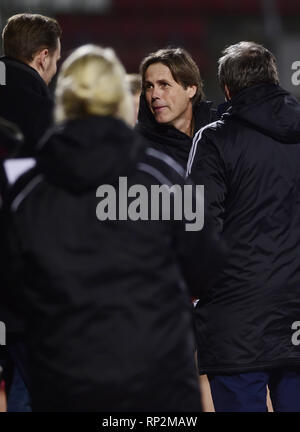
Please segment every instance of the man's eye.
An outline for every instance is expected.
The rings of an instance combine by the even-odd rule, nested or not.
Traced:
[[[161,83],[162,87],[167,87],[170,85],[167,83],[162,83],[162,85]]]
[[[152,84],[148,83],[149,84],[145,84],[145,90],[152,88],[154,86]]]

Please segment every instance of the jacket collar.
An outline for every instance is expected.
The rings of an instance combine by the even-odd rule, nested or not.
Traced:
[[[10,66],[17,70],[18,70],[22,73],[23,72],[30,75],[32,77],[38,81],[39,81],[40,85],[50,94],[49,88],[45,82],[36,70],[29,65],[19,60],[6,56],[2,56],[0,59],[5,65]]]
[[[138,124],[137,129],[146,132],[152,135],[163,135],[165,140],[166,137],[175,138],[181,141],[187,140],[191,140],[192,138],[177,129],[171,125],[159,124],[155,119],[150,109],[149,108],[144,95],[142,94],[140,98],[140,102],[138,118]],[[194,127],[194,134],[202,127],[211,121],[216,120],[213,118],[211,118],[211,110],[212,102],[199,102],[193,107]]]

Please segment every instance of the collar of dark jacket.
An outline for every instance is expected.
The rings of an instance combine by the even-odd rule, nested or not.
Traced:
[[[149,136],[155,136],[164,140],[171,139],[172,141],[177,140],[182,142],[191,141],[191,138],[171,125],[159,124],[155,119],[149,108],[144,95],[142,94],[140,98],[140,104],[139,109],[137,130]],[[207,101],[202,101],[193,106],[194,130],[194,134],[203,126],[215,120],[215,112],[211,108],[213,102]]]
[[[0,61],[4,63],[5,65],[13,67],[16,70],[20,71],[20,73],[24,73],[31,76],[33,78],[38,81],[41,86],[46,92],[50,97],[50,92],[48,86],[36,70],[27,64],[19,60],[6,56],[2,56],[1,58],[0,56]]]

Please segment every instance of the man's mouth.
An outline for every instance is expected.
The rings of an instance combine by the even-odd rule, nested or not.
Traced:
[[[155,114],[159,113],[164,109],[167,107],[165,106],[153,106],[152,108]]]

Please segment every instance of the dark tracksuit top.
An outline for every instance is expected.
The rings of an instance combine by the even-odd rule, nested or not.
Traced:
[[[196,183],[205,184],[205,199],[218,229],[228,245],[229,253],[226,263],[209,293],[201,298],[195,310],[195,323],[198,348],[198,363],[200,373],[239,373],[279,367],[300,366],[300,348],[292,342],[294,322],[299,321],[300,307],[300,105],[294,97],[278,86],[269,84],[260,84],[241,91],[231,101],[231,106],[220,120],[199,131],[195,137],[188,164],[188,173]]]

